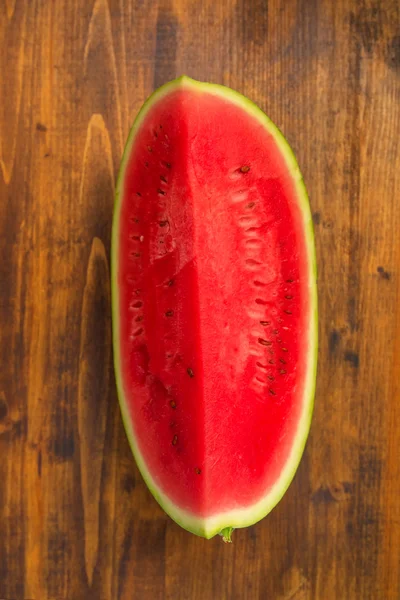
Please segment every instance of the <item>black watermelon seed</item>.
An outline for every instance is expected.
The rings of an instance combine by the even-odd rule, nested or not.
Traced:
[[[188,369],[187,367],[187,372],[190,377],[192,378],[194,377],[194,373],[192,369],[189,367]]]
[[[178,440],[178,436],[176,435],[175,434],[172,440],[172,445],[176,446],[175,445],[177,444]]]

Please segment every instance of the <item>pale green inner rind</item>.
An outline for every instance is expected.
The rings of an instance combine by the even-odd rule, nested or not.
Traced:
[[[112,232],[111,267],[114,361],[117,386],[123,420],[132,451],[139,469],[149,489],[162,508],[183,528],[208,539],[219,533],[224,529],[240,528],[252,525],[268,514],[280,500],[292,481],[302,456],[311,423],[316,380],[318,324],[317,308],[316,265],[313,226],[307,192],[297,162],[289,145],[280,131],[264,113],[251,101],[237,92],[221,85],[198,82],[184,76],[166,84],[154,92],[142,107],[130,132],[123,156],[117,183]],[[124,174],[136,133],[143,122],[149,109],[171,92],[185,87],[220,96],[238,105],[255,118],[273,135],[284,158],[295,183],[298,200],[303,219],[309,267],[310,317],[308,337],[307,371],[303,399],[303,408],[290,454],[277,481],[261,500],[247,507],[231,510],[203,518],[187,512],[172,502],[157,484],[153,476],[149,471],[137,444],[123,387],[120,353],[119,330],[119,304],[117,270],[118,266],[119,218],[122,201]]]

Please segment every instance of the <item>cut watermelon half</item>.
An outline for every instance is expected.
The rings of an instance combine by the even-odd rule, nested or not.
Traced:
[[[260,520],[277,504],[291,482],[303,452],[311,421],[316,374],[317,334],[316,268],[311,214],[305,187],[292,151],[279,130],[255,104],[231,89],[182,77],[159,88],[143,106],[130,132],[118,180],[112,237],[113,335],[116,379],[124,423],[136,462],[149,488],[163,509],[184,528],[207,539],[220,532],[229,540],[232,529],[248,526]]]

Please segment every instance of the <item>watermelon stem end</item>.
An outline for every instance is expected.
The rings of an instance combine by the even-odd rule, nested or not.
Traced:
[[[234,529],[233,527],[228,527],[221,530],[222,531],[218,534],[222,536],[224,542],[227,543],[232,543],[232,541],[231,536]]]

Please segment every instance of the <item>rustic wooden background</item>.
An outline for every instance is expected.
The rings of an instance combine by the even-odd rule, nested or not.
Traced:
[[[400,596],[400,3],[395,0],[159,0],[0,0],[0,598],[46,600],[398,600]],[[207,542],[185,532],[167,518],[149,495],[135,467],[122,426],[113,377],[110,323],[109,248],[115,179],[128,129],[142,102],[154,88],[181,73],[233,86],[257,102],[280,126],[295,149],[308,186],[314,216],[319,269],[320,325],[320,357],[316,404],[311,436],[298,473],[282,503],[260,525],[234,533],[234,543],[226,547],[219,538]]]

